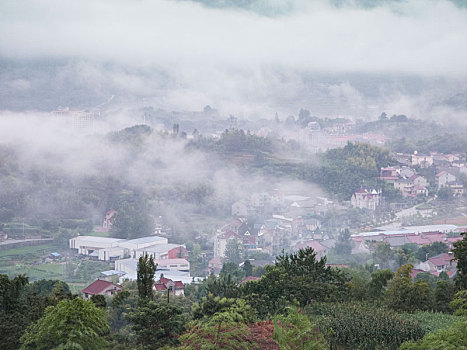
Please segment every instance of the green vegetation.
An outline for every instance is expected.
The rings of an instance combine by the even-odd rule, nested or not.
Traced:
[[[379,349],[397,349],[399,345],[408,340],[417,340],[423,336],[424,332],[417,322],[408,321],[401,318],[396,313],[373,307],[356,304],[323,304],[320,308],[319,313],[321,316],[318,323],[332,349],[344,348],[368,350]]]
[[[467,321],[463,321],[461,322],[455,323],[448,328],[432,333],[426,335],[423,339],[416,342],[410,342],[402,344],[400,350],[436,350],[440,349],[453,350],[460,349],[464,350],[467,349]]]
[[[460,317],[449,314],[436,312],[423,311],[419,311],[414,313],[405,313],[400,315],[403,319],[408,320],[419,323],[421,327],[425,333],[432,333],[441,330],[449,328],[453,324],[462,320]]]
[[[93,302],[84,300],[80,298],[75,298],[71,300],[62,300],[56,306],[52,306],[46,309],[44,316],[28,328],[26,332],[21,338],[21,350],[34,349],[40,350],[59,349],[80,349],[99,350],[106,347],[107,342],[103,336],[107,334],[110,330],[105,311],[96,307]]]

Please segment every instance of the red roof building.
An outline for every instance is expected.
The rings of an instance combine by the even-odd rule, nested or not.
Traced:
[[[448,253],[442,253],[427,260],[427,262],[430,267],[430,272],[438,272],[438,274],[442,271],[453,270],[457,267],[457,262],[453,259],[453,255]]]
[[[418,245],[423,245],[430,244],[431,242],[430,240],[426,238],[422,235],[407,235],[407,239],[408,239],[410,243],[414,243]]]
[[[123,289],[120,285],[113,283],[109,281],[103,280],[98,279],[89,285],[89,286],[82,290],[85,299],[89,299],[93,295],[97,295],[112,296],[119,292]]]
[[[170,279],[163,277],[161,277],[154,285],[154,290],[155,290],[159,292],[163,292],[169,290],[171,291],[174,296],[183,295],[184,295],[184,285],[182,281],[174,281]]]

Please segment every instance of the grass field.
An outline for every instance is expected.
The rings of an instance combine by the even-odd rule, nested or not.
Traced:
[[[44,244],[32,246],[28,246],[4,250],[0,250],[0,260],[8,260],[6,259],[12,260],[17,258],[21,258],[25,256],[35,256],[39,257],[42,256],[47,255],[59,249],[54,243],[48,243]]]

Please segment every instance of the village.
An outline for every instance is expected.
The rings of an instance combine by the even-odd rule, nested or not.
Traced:
[[[294,252],[307,247],[312,248],[319,258],[332,254],[337,242],[342,239],[339,234],[325,227],[321,220],[330,211],[345,211],[353,207],[370,215],[386,204],[380,188],[367,188],[363,186],[346,202],[337,203],[324,197],[308,196],[296,193],[284,193],[280,191],[252,193],[250,197],[234,202],[231,207],[231,218],[218,227],[211,240],[212,250],[202,253],[202,264],[198,264],[201,256],[190,256],[185,242],[171,243],[160,222],[154,230],[155,235],[133,239],[121,239],[106,237],[80,236],[70,239],[69,246],[76,254],[85,259],[110,262],[114,269],[101,272],[98,282],[107,291],[108,283],[120,284],[128,280],[136,280],[138,259],[145,255],[152,256],[157,266],[155,290],[164,292],[170,289],[176,295],[183,295],[185,285],[193,283],[197,284],[210,274],[219,275],[225,263],[234,263],[240,267],[248,260],[255,268],[273,264],[277,255]],[[373,256],[379,244],[386,244],[394,253],[405,247],[417,249],[436,243],[441,243],[446,246],[446,251],[416,262],[411,274],[414,279],[420,272],[438,276],[443,272],[452,278],[456,272],[456,262],[452,260],[453,243],[462,239],[461,233],[467,229],[467,221],[462,219],[456,224],[436,222],[436,207],[427,206],[438,197],[430,195],[431,191],[449,190],[448,195],[460,199],[465,193],[459,178],[466,174],[467,168],[463,155],[441,154],[436,153],[428,155],[415,154],[396,154],[399,165],[381,168],[379,180],[394,186],[404,198],[420,198],[418,208],[402,209],[395,205],[383,207],[394,211],[395,215],[378,226],[353,228],[349,237],[352,256]],[[416,216],[424,218],[427,223],[422,225],[403,225],[404,216]],[[435,170],[435,182],[431,183],[416,171],[429,168]],[[108,211],[101,229],[107,232],[111,227],[115,211]],[[84,296],[89,296],[93,287],[83,289]],[[328,264],[345,267],[349,264],[339,260],[338,264]],[[246,280],[259,278],[261,276],[245,276]],[[201,265],[194,270],[192,264]]]

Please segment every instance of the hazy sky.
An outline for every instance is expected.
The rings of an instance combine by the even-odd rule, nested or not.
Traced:
[[[467,9],[447,0],[366,1],[362,0],[306,1],[279,1],[251,0],[250,10],[231,7],[209,7],[193,1],[155,0],[28,0],[2,0],[0,4],[0,57],[8,58],[47,59],[65,58],[100,64],[115,63],[127,67],[132,72],[122,71],[103,74],[99,66],[81,67],[80,79],[108,81],[136,92],[168,90],[161,99],[170,106],[178,104],[184,107],[200,107],[204,104],[223,104],[224,110],[242,105],[261,110],[275,103],[273,96],[292,96],[302,89],[302,73],[344,74],[351,73],[374,74],[404,74],[430,78],[452,79],[464,85],[467,75]],[[162,71],[166,73],[164,84],[135,77],[135,69]],[[344,80],[329,92],[339,95],[350,93],[350,98],[360,98]],[[10,83],[21,88],[28,85],[24,79]],[[203,0],[211,4],[232,3],[228,1]],[[377,4],[371,7],[354,5],[361,2]]]
[[[333,7],[325,1],[291,2],[293,9],[285,14],[271,17],[244,10],[207,8],[197,3],[162,0],[86,0],[80,1],[58,0],[2,0],[0,15],[0,51],[6,57],[62,57],[74,56],[124,62],[139,65],[168,65],[181,64],[185,66],[216,64],[236,66],[259,64],[290,66],[315,70],[336,71],[391,71],[438,75],[467,75],[467,11],[446,0],[415,0],[391,2],[369,9],[353,6]]]

